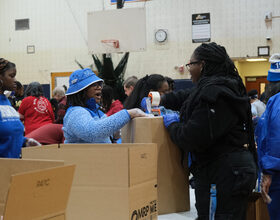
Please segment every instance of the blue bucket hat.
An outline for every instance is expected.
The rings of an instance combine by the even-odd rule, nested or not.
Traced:
[[[278,81],[280,81],[280,53],[275,53],[277,54],[274,54],[270,57],[269,62],[271,63],[271,67],[269,71],[268,70],[268,75],[267,80],[271,82]]]
[[[73,72],[70,76],[69,81],[69,87],[66,93],[66,95],[71,95],[79,92],[91,85],[92,84],[101,81],[103,82],[103,80],[95,75],[95,74],[91,69],[87,68],[85,69],[77,70]]]

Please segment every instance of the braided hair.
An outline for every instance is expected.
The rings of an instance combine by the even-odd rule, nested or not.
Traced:
[[[16,66],[14,63],[10,62],[9,61],[4,59],[5,58],[0,58],[0,75],[3,76],[4,76],[5,72],[10,69],[13,68],[17,67]],[[3,90],[3,82],[0,78],[0,90]]]
[[[168,82],[167,81],[164,76],[163,76],[159,74],[150,74],[152,75],[147,75],[144,77],[138,80],[132,92],[129,97],[128,97],[124,103],[124,108],[128,109],[135,108],[140,108],[141,106],[141,102],[142,98],[147,97],[150,91],[158,91],[161,87],[164,82]]]
[[[4,59],[5,58],[0,58],[0,75],[4,75],[4,74],[8,69],[15,68],[16,66],[15,64],[9,61]]]
[[[246,90],[238,71],[233,62],[228,55],[225,48],[222,46],[218,45],[214,42],[206,44],[204,43],[197,47],[194,52],[193,55],[197,60],[204,61],[204,65],[201,73],[202,77],[217,76],[217,77],[221,76],[227,78],[232,78],[238,81],[238,87],[239,93],[243,96],[247,95],[246,94]]]

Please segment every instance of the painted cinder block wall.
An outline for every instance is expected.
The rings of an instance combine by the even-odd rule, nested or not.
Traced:
[[[273,18],[272,22],[265,23],[264,18],[266,11],[271,11],[273,16],[280,16],[280,0],[236,0],[232,1],[226,0],[152,0],[147,2],[126,3],[124,8],[135,7],[146,7],[147,25],[147,50],[143,52],[131,52],[125,78],[132,75],[142,76],[153,73],[158,73],[178,79],[188,77],[188,75],[178,73],[173,67],[186,63],[194,50],[199,44],[193,44],[191,37],[191,14],[211,12],[211,40],[225,46],[230,56],[236,58],[250,56],[257,56],[257,47],[269,45],[271,49],[271,53],[280,51],[280,18]],[[25,84],[35,80],[45,84],[51,81],[50,73],[72,71],[79,68],[74,61],[76,59],[86,66],[93,63],[87,48],[87,12],[114,9],[109,0],[30,0],[26,1],[14,0],[0,0],[0,56],[9,59],[17,64],[18,74],[17,79]],[[162,46],[154,43],[154,31],[159,28],[168,29],[168,43]],[[30,29],[25,31],[15,31],[15,20],[24,18],[30,18]],[[35,54],[26,54],[27,45],[35,45]],[[120,59],[120,55],[112,55],[116,62]],[[271,41],[266,40],[267,35],[271,36]]]

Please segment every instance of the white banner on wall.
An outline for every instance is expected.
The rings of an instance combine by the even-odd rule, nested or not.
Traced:
[[[63,86],[64,84],[68,89],[69,87],[69,77],[68,76],[66,77],[56,77],[55,80],[55,87],[59,86]]]
[[[192,14],[192,41],[193,43],[210,42],[211,38],[211,34],[210,19],[210,13],[203,13],[201,14]]]

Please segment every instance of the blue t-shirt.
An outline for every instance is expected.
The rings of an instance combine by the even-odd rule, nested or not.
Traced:
[[[25,140],[26,140],[24,136],[24,127],[20,119],[19,115],[11,105],[9,101],[6,97],[5,95],[0,95],[0,157],[11,158],[18,158],[20,157],[21,149]]]

